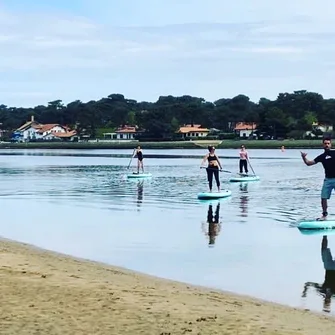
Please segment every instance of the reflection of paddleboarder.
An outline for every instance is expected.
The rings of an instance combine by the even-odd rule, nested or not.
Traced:
[[[323,236],[321,247],[321,256],[325,271],[325,278],[323,284],[321,284],[310,282],[305,283],[303,292],[302,297],[306,297],[308,288],[311,286],[317,289],[317,290],[324,298],[323,311],[330,312],[331,308],[331,298],[334,293],[335,295],[335,261],[333,258],[330,248],[328,248],[328,241],[327,236]]]
[[[325,292],[324,309],[331,311],[330,310],[331,297],[335,292],[335,262],[332,256],[330,248],[328,248],[328,241],[327,236],[323,236],[321,250],[322,261],[323,261],[325,272],[325,279],[322,288]]]
[[[218,236],[221,230],[221,225],[219,221],[219,219],[220,203],[218,203],[215,211],[215,215],[213,217],[213,208],[211,204],[209,206],[207,215],[208,231],[206,230],[205,225],[206,224],[203,224],[202,229],[205,234],[205,235],[209,237],[209,246],[214,246],[216,237]]]
[[[240,205],[240,207],[242,211],[242,217],[246,217],[248,216],[247,213],[248,195],[241,195],[240,200],[241,200]],[[240,189],[241,193],[248,193],[247,184],[248,183],[240,183]]]
[[[140,205],[143,201],[143,181],[139,181],[137,185],[138,190],[137,195],[137,202],[139,208]]]

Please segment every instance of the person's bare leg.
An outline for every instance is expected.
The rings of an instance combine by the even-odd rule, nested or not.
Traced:
[[[332,185],[329,179],[325,178],[323,184],[321,192],[321,198],[322,216],[317,220],[326,220],[327,218],[328,212],[327,214],[328,202],[327,200],[330,198],[332,190]]]
[[[327,214],[328,204],[327,199],[321,199],[321,204],[323,213],[321,219],[322,220],[326,220],[328,213]]]

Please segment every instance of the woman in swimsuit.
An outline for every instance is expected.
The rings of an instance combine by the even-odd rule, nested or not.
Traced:
[[[242,145],[239,154],[240,158],[239,163],[239,170],[240,174],[242,174],[244,168],[245,173],[248,174],[248,167],[247,163],[248,157],[248,153],[245,149],[244,145]]]
[[[137,165],[137,172],[139,175],[139,171],[140,167],[142,169],[142,173],[144,173],[143,162],[143,156],[142,149],[138,146],[133,157],[137,156],[138,160]]]
[[[206,169],[207,173],[207,177],[209,185],[209,189],[211,193],[212,191],[213,175],[214,175],[216,182],[217,187],[219,193],[220,191],[219,168],[222,169],[221,163],[220,163],[219,159],[215,153],[215,148],[214,146],[210,146],[208,147],[209,153],[205,155],[202,161],[201,166],[203,166],[207,159],[208,163],[208,167]]]

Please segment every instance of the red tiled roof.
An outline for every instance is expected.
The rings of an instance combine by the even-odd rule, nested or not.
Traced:
[[[63,126],[59,124],[41,124],[37,122],[32,119],[32,121],[29,121],[17,129],[19,131],[24,131],[25,129],[29,129],[29,127],[35,128],[37,133],[42,134],[48,131],[57,126],[61,127],[66,131],[64,132],[59,132],[51,131],[52,134],[57,137],[63,138],[75,136],[74,135],[78,133],[74,130],[69,130],[71,129],[67,126]]]
[[[257,124],[255,123],[248,123],[241,122],[237,123],[235,128],[233,129],[236,130],[255,130],[257,126]]]
[[[200,128],[200,126],[198,127],[193,127],[186,125],[188,126],[180,127],[180,128],[178,132],[178,133],[182,133],[197,132],[209,132],[209,129],[205,128]]]
[[[45,125],[41,125],[41,127],[39,129],[38,133],[43,133],[50,130],[55,127],[58,126],[63,127],[58,124],[43,124]]]
[[[60,138],[71,137],[77,134],[78,133],[74,130],[66,132],[51,132],[53,135]]]
[[[116,130],[116,133],[136,133],[136,127],[134,126],[126,126],[122,127],[121,129],[121,127]]]
[[[28,121],[17,129],[19,131],[23,131],[24,129],[28,129],[30,127],[37,129],[38,129],[39,126],[43,126],[41,125],[37,122],[33,121]]]

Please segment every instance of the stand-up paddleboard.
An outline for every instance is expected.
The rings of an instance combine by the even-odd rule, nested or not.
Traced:
[[[217,199],[224,198],[231,196],[232,192],[229,190],[222,190],[219,192],[202,192],[197,195],[198,199],[203,200]]]
[[[241,176],[232,177],[228,180],[231,182],[247,182],[256,181],[260,180],[260,177],[255,175],[239,175]]]
[[[152,177],[152,174],[150,173],[131,173],[133,174],[129,174],[128,173],[127,178],[147,178]]]
[[[330,219],[322,221],[314,220],[308,220],[302,221],[297,225],[298,229],[303,230],[328,230],[335,229],[335,220],[328,220]]]

